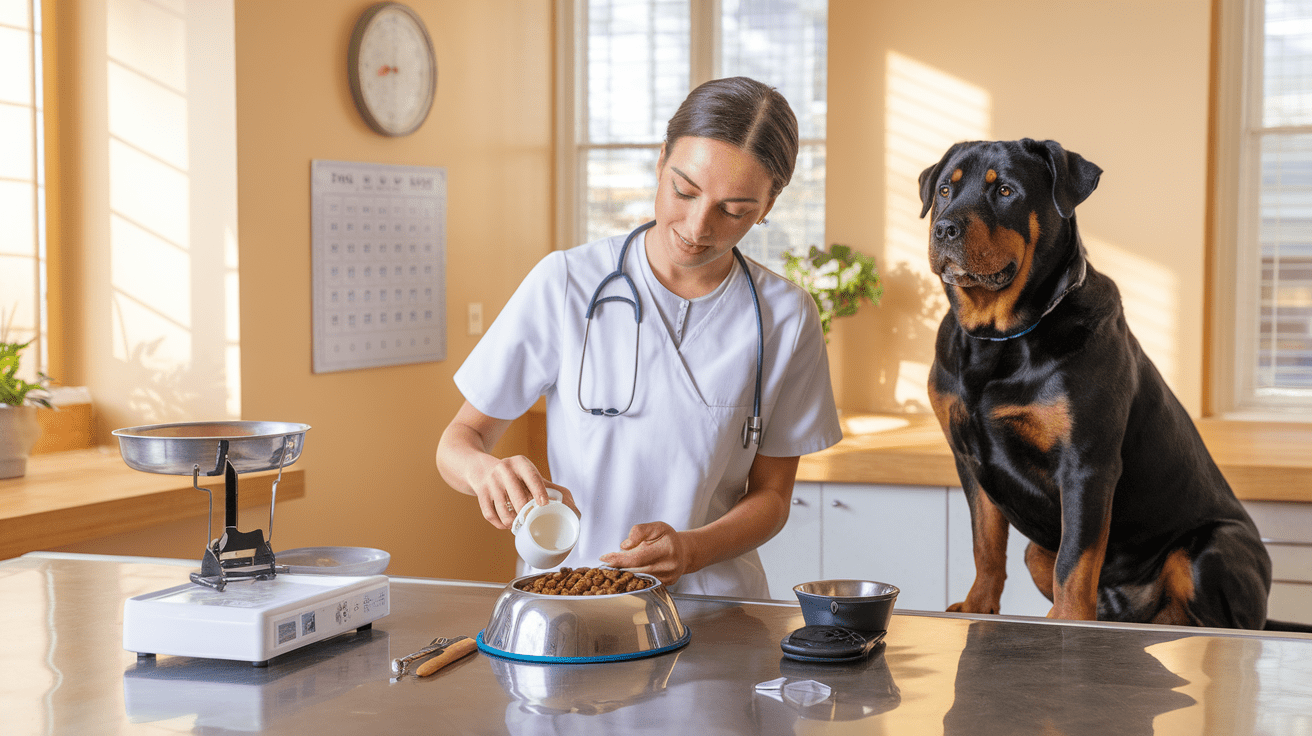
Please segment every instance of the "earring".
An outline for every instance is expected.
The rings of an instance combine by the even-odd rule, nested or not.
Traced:
[[[764,226],[764,225],[768,225],[768,219],[764,217],[760,219],[759,219],[756,224]]]

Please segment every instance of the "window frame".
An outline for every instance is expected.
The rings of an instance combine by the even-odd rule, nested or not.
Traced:
[[[580,157],[588,150],[611,148],[620,149],[659,148],[660,144],[581,144],[587,122],[587,87],[586,64],[578,52],[587,47],[587,0],[556,0],[556,45],[557,49],[556,80],[556,169],[557,215],[554,248],[561,251],[583,243],[580,224],[585,220],[587,197],[578,173]],[[690,69],[689,90],[713,78],[714,70],[719,68],[719,45],[715,42],[720,30],[721,0],[690,0]]]
[[[587,0],[556,0],[555,124],[556,156],[553,249],[564,250],[587,241],[582,224],[586,221],[587,195],[579,170],[584,156],[589,150],[647,148],[658,150],[661,143],[586,143],[587,109],[587,78],[586,61],[579,53],[588,46]],[[715,78],[722,70],[721,45],[723,3],[719,0],[690,0],[690,30],[689,89]],[[799,141],[799,151],[817,145],[826,146],[827,138],[804,138]]]
[[[50,351],[48,285],[48,241],[46,207],[47,188],[46,175],[46,81],[43,7],[40,0],[25,0],[28,24],[23,29],[6,25],[7,29],[19,31],[28,36],[28,76],[29,96],[26,103],[0,103],[8,107],[23,108],[30,119],[30,151],[18,151],[16,146],[0,143],[0,150],[19,153],[30,161],[30,178],[4,180],[32,187],[31,212],[32,252],[27,255],[9,254],[5,259],[31,260],[32,288],[18,302],[27,301],[31,312],[31,324],[10,325],[17,334],[10,334],[7,338],[21,342],[32,341],[22,355],[19,377],[34,381],[39,374],[50,372]],[[0,322],[9,322],[17,317],[13,303],[0,302]]]
[[[1256,238],[1261,174],[1260,116],[1263,104],[1262,58],[1264,39],[1264,0],[1218,0],[1213,4],[1212,117],[1209,200],[1207,285],[1210,292],[1204,314],[1208,334],[1205,414],[1238,420],[1269,421],[1312,421],[1312,398],[1258,397],[1256,390],[1256,333],[1261,308],[1260,241]]]

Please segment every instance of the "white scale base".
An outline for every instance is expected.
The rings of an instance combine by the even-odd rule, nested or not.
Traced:
[[[245,661],[263,665],[275,656],[368,625],[390,613],[389,579],[385,575],[341,576],[309,574],[280,574],[269,580],[243,580],[228,582],[223,592],[190,583],[130,598],[124,603],[123,648],[142,656],[158,654]]]

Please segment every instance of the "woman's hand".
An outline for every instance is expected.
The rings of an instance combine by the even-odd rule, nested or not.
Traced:
[[[471,484],[484,517],[492,526],[502,529],[509,529],[521,508],[528,503],[546,504],[551,500],[546,492],[548,488],[560,491],[563,502],[578,514],[571,492],[563,486],[550,482],[543,477],[531,460],[523,456],[515,456],[496,460],[488,465],[482,474],[473,478]]]
[[[784,525],[788,517],[793,486],[799,457],[771,457],[758,454],[749,472],[747,493],[723,516],[704,526],[679,532],[663,521],[635,525],[621,545],[621,551],[601,555],[602,563],[618,568],[650,574],[670,586],[682,577],[754,549],[775,535]]]
[[[512,421],[486,416],[466,401],[443,433],[436,454],[437,467],[444,480],[459,492],[476,496],[483,516],[493,527],[508,530],[521,507],[533,500],[542,505],[549,502],[548,487],[559,491],[565,504],[578,513],[578,509],[569,490],[545,479],[530,459],[523,456],[497,458],[490,453]]]
[[[691,571],[692,561],[692,552],[683,535],[664,522],[650,522],[633,526],[628,537],[620,545],[621,551],[602,555],[599,561],[616,568],[652,575],[668,586],[672,585],[687,572]]]

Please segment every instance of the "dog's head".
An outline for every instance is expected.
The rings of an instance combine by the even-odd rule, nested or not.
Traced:
[[[930,268],[941,278],[959,324],[974,337],[1007,338],[1027,330],[1084,276],[1083,252],[1075,229],[1074,208],[1095,190],[1102,170],[1054,141],[963,142],[953,145],[938,163],[924,170],[919,178],[923,217],[932,211],[929,246]]]

